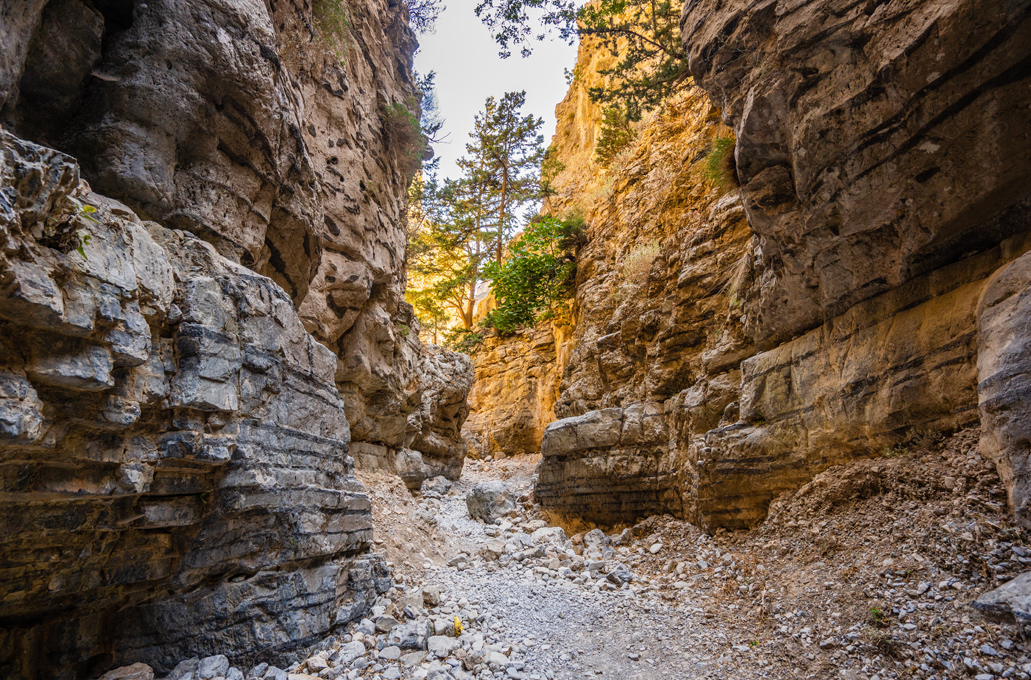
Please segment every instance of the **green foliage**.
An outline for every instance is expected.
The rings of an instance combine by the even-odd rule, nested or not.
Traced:
[[[90,244],[91,235],[81,230],[75,232],[75,234],[79,244],[75,249],[84,259],[88,259],[85,250],[85,246]]]
[[[397,327],[398,334],[402,337],[407,337],[411,334],[411,329],[408,325],[401,323]]]
[[[616,157],[634,141],[635,135],[624,109],[621,105],[613,105],[605,108],[600,133],[595,152],[597,162],[607,168]]]
[[[682,5],[681,0],[600,0],[578,7],[576,0],[480,0],[475,11],[493,33],[504,57],[510,56],[512,48],[519,46],[524,57],[529,54],[533,40],[542,40],[554,30],[571,43],[577,37],[592,37],[600,41],[616,59],[612,67],[599,71],[610,78],[609,86],[590,89],[590,97],[597,102],[622,104],[630,121],[639,120],[643,112],[654,109],[673,93],[688,83],[690,75],[679,27]]]
[[[493,328],[503,335],[511,333],[519,327],[532,325],[538,321],[551,315],[569,295],[575,269],[575,248],[584,229],[583,216],[575,216],[562,221],[548,216],[537,216],[511,244],[509,256],[500,266],[493,261],[485,266],[484,275],[492,281],[492,290],[498,306],[485,318],[485,325]]]
[[[903,445],[896,446],[885,446],[882,451],[882,455],[884,458],[893,459],[907,456],[910,452],[910,447]]]
[[[734,161],[735,138],[731,136],[718,137],[713,140],[711,147],[705,158],[704,177],[714,186],[721,189],[724,193],[738,186]]]
[[[467,145],[468,157],[459,161],[459,165],[473,182],[479,192],[477,200],[483,202],[484,212],[482,225],[492,229],[491,248],[495,262],[501,263],[505,247],[520,223],[518,209],[540,198],[540,169],[545,156],[543,137],[539,133],[544,121],[530,114],[523,116],[521,109],[525,103],[525,91],[506,93],[499,101],[489,96],[482,114],[476,117],[472,144]]]
[[[425,75],[416,73],[414,78],[418,95],[418,106],[420,111],[419,124],[423,136],[428,143],[439,143],[445,141],[446,136],[442,137],[440,134],[446,121],[439,115],[438,105],[435,88],[435,72],[431,71]]]
[[[454,314],[464,329],[473,329],[477,287],[484,282],[483,265],[491,260],[500,265],[511,236],[523,225],[519,209],[535,203],[542,195],[540,172],[543,156],[542,119],[520,113],[525,101],[525,92],[505,93],[501,99],[487,98],[483,111],[476,116],[474,129],[464,157],[457,162],[463,176],[438,183],[431,167],[424,167],[424,176],[413,183],[414,193],[410,195],[409,246],[410,283],[406,296],[427,328],[445,315]]]
[[[318,26],[323,35],[342,40],[348,33],[350,26],[345,0],[313,0],[312,6],[315,19]]]
[[[402,164],[408,172],[414,172],[420,165],[427,146],[426,138],[422,133],[419,119],[413,111],[417,104],[412,100],[405,104],[399,103],[391,103],[384,108],[382,117],[384,129],[395,148]]]
[[[472,353],[483,343],[483,334],[464,328],[459,327],[450,330],[445,335],[445,345],[454,351],[466,353]]]

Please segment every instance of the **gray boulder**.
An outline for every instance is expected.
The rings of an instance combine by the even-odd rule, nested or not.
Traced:
[[[506,484],[499,481],[477,483],[466,495],[466,502],[470,518],[483,520],[484,522],[491,523],[516,507],[514,495]]]
[[[1026,572],[1001,586],[978,597],[972,604],[974,608],[989,618],[1008,623],[1026,624],[1031,623],[1031,572]]]

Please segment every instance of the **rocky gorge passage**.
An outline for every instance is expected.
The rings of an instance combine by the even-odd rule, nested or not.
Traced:
[[[399,504],[396,487],[383,478],[370,484],[380,548],[395,560],[396,585],[376,601],[370,617],[319,643],[305,660],[283,670],[260,664],[249,670],[233,669],[217,658],[185,660],[168,678],[176,680],[210,680],[218,677],[305,680],[312,678],[551,679],[718,678],[1031,678],[1031,658],[1017,626],[989,621],[970,606],[974,599],[1031,563],[1026,533],[1010,526],[1001,503],[1005,493],[991,465],[976,452],[977,431],[967,431],[896,457],[832,468],[798,491],[779,500],[768,523],[754,532],[703,534],[691,525],[669,517],[654,517],[631,527],[597,528],[550,525],[528,494],[536,457],[480,465],[473,461],[457,484],[439,478],[426,481],[422,496]],[[493,509],[502,515],[491,523],[469,517]],[[497,504],[495,494],[478,491],[500,486],[506,491]]]

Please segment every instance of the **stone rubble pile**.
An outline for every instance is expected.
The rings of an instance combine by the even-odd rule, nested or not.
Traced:
[[[169,677],[175,680],[410,680],[546,680],[654,678],[846,678],[850,680],[1031,678],[1031,652],[1012,617],[1026,613],[1027,579],[1016,577],[993,594],[990,589],[1024,567],[1027,538],[1004,525],[1002,510],[987,515],[1000,487],[987,462],[974,460],[957,483],[943,481],[957,454],[947,451],[919,458],[865,462],[824,474],[792,497],[776,504],[776,518],[757,532],[707,535],[689,523],[659,515],[629,527],[568,533],[561,527],[549,525],[528,493],[527,480],[486,480],[474,464],[458,483],[436,478],[425,481],[415,512],[434,518],[442,535],[454,541],[442,565],[427,559],[419,575],[405,578],[378,598],[366,619],[339,629],[288,667],[233,668],[223,657],[187,660]],[[483,496],[482,480],[513,506],[491,507],[500,514],[492,523],[470,518],[469,500]],[[872,481],[881,492],[838,514],[818,509]],[[913,490],[940,479],[942,491],[913,501]],[[977,597],[992,614],[1009,618],[1002,623],[982,617],[971,604]]]

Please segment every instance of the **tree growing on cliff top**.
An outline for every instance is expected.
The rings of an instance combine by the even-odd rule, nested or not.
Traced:
[[[539,167],[543,157],[543,138],[538,132],[543,123],[541,119],[520,113],[525,101],[525,92],[506,93],[500,100],[488,97],[483,111],[476,116],[474,129],[464,157],[457,162],[463,174],[460,178],[439,183],[431,172],[418,183],[419,196],[410,198],[410,209],[422,215],[420,227],[410,235],[409,253],[413,284],[407,295],[425,325],[434,323],[434,308],[450,310],[464,329],[473,329],[477,288],[484,280],[483,265],[491,259],[500,266],[512,235],[521,225],[520,210],[541,196]]]
[[[577,36],[595,38],[616,58],[614,65],[598,72],[609,79],[608,86],[591,88],[589,93],[593,101],[606,104],[621,104],[630,121],[639,120],[643,112],[654,108],[689,81],[690,75],[679,29],[682,2],[678,0],[600,0],[578,7],[576,0],[480,0],[475,12],[491,30],[504,58],[510,56],[513,48],[519,47],[524,57],[531,52],[531,44],[556,30],[561,38],[572,42]]]
[[[507,259],[503,263],[489,262],[484,268],[484,274],[491,280],[496,306],[486,317],[483,324],[494,328],[502,335],[511,333],[521,326],[529,326],[560,311],[563,302],[570,297],[570,291],[576,267],[575,252],[580,243],[584,229],[583,215],[576,214],[562,220],[546,215],[536,215],[510,245]]]

